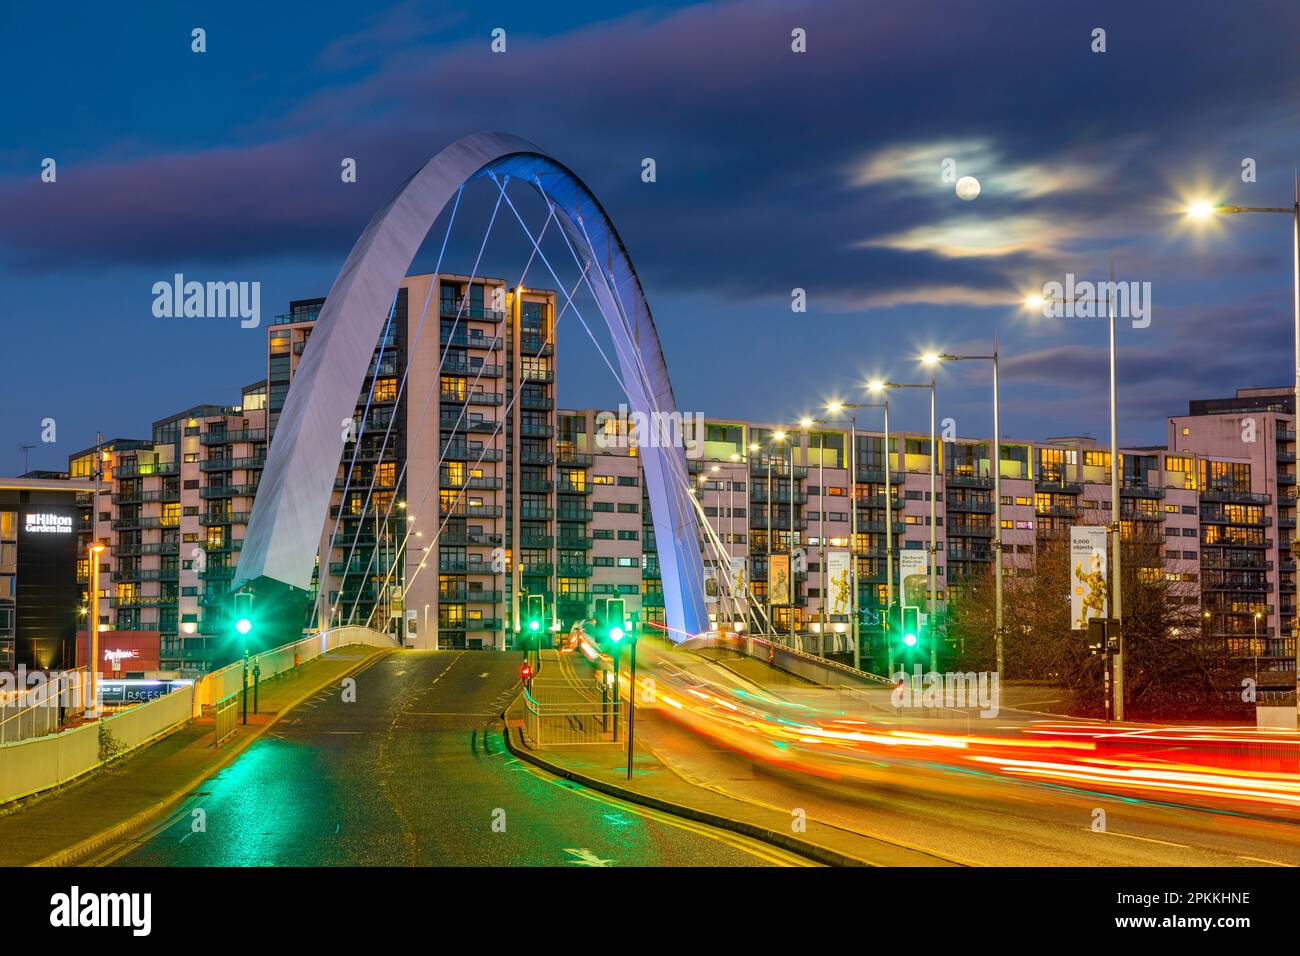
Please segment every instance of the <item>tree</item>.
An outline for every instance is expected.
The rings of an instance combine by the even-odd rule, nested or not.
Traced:
[[[1223,640],[1206,638],[1201,627],[1198,584],[1166,575],[1160,526],[1155,523],[1152,533],[1142,534],[1143,522],[1132,522],[1132,535],[1121,543],[1126,719],[1189,719],[1240,714],[1238,670]],[[1082,716],[1104,715],[1104,656],[1089,651],[1086,631],[1071,630],[1069,595],[1072,586],[1068,531],[1042,536],[1032,559],[1019,565],[1004,582],[1004,679],[1049,681],[1074,691],[1074,712]],[[956,588],[947,618],[947,640],[952,666],[962,670],[992,670],[995,662],[994,625],[994,580],[991,567]]]

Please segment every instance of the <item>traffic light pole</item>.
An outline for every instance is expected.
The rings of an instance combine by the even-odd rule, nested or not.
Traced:
[[[243,657],[242,682],[242,723],[247,726],[248,708],[248,686],[249,664],[249,656],[247,647],[245,647]]]
[[[631,635],[630,660],[629,716],[627,778],[630,782],[633,774],[634,737],[635,705],[635,695],[636,655],[637,641],[635,635]]]
[[[621,650],[620,644],[616,643],[613,652],[613,661],[614,667],[612,691],[613,735],[613,741],[618,742],[618,727],[620,696],[619,682]]]

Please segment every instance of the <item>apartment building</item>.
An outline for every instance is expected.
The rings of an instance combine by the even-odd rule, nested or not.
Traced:
[[[205,609],[217,606],[228,589],[266,453],[266,384],[262,381],[244,388],[238,405],[198,405],[154,422],[149,439],[112,439],[69,456],[70,477],[97,483],[98,490],[82,500],[78,536],[78,578],[83,609],[87,606],[92,541],[107,545],[99,554],[100,626],[104,641],[118,632],[134,637],[157,636],[159,669],[187,673],[202,672],[216,654],[210,642],[229,638]]]
[[[345,439],[334,495],[322,535],[314,614],[319,621],[354,622],[406,634],[409,647],[505,647],[511,644],[521,598],[534,592],[554,596],[567,551],[584,536],[589,515],[570,505],[586,486],[555,450],[555,294],[548,290],[510,287],[504,280],[446,273],[405,278],[362,387],[353,423],[340,423]],[[323,299],[296,301],[269,329],[268,410],[272,433]]]

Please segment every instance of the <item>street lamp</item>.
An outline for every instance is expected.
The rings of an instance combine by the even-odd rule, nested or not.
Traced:
[[[769,438],[767,453],[766,518],[766,536],[767,568],[766,597],[768,633],[770,638],[774,639],[776,634],[773,615],[772,594],[772,570],[771,566],[773,529],[772,522],[772,454],[774,444],[784,443],[787,438],[786,432],[778,429],[772,432]],[[793,445],[791,445],[790,457],[792,502],[791,503],[791,527],[793,531]],[[759,446],[752,444],[751,449]],[[793,608],[791,614],[793,626]]]
[[[1004,662],[1002,554],[1001,533],[1002,529],[1000,483],[1000,427],[999,404],[998,351],[996,347],[991,355],[956,355],[932,353],[925,357],[926,364],[936,367],[940,361],[991,361],[993,372],[993,448],[991,457],[994,485],[993,491],[994,511],[995,609],[996,670],[1000,682],[1003,676]]]
[[[873,381],[867,385],[868,390],[882,395],[882,404],[884,411],[885,501],[886,509],[886,562],[887,580],[886,621],[888,621],[894,602],[893,565],[892,498],[889,412],[888,385],[880,381]],[[888,672],[893,673],[892,644],[887,637],[885,643],[888,650]],[[886,625],[886,636],[889,631]]]
[[[930,558],[928,563],[929,611],[927,622],[930,634],[931,669],[937,671],[938,666],[937,643],[934,636],[934,622],[937,611],[937,587],[936,576],[937,554],[936,509],[936,464],[937,460],[936,443],[936,380],[937,362],[929,362],[932,374],[930,383],[878,383],[882,391],[893,389],[928,389],[930,393],[930,512],[929,516],[930,532]]]
[[[1110,279],[1105,297],[1109,326],[1109,377],[1112,528],[1111,590],[1113,597],[1113,617],[1119,628],[1119,648],[1113,660],[1114,674],[1113,686],[1115,720],[1124,721],[1124,659],[1125,642],[1122,624],[1122,605],[1120,459],[1117,436],[1117,374],[1116,351],[1116,320],[1114,304],[1114,267],[1112,261]],[[1071,300],[1060,297],[1048,297],[1036,294],[1025,298],[1026,308],[1046,310],[1045,306],[1072,302],[1085,301],[1100,305],[1099,300],[1081,297]]]
[[[851,636],[853,648],[854,669],[861,670],[859,607],[857,550],[858,534],[858,495],[856,441],[856,410],[865,407],[875,407],[875,403],[847,403],[831,400],[826,407],[833,416],[848,412],[847,421],[842,423],[849,425],[850,532],[851,622]]]
[[[87,711],[93,710],[98,713],[98,688],[97,684],[99,613],[99,555],[105,551],[105,546],[97,541],[93,541],[88,548],[90,562],[89,575],[90,594],[89,598],[90,616],[87,625],[89,656],[89,700],[87,706]],[[98,508],[98,500],[94,507]]]
[[[1260,213],[1289,215],[1292,219],[1293,315],[1296,375],[1295,394],[1295,419],[1300,423],[1300,175],[1293,173],[1293,204],[1289,207],[1253,207],[1222,203],[1212,203],[1206,200],[1195,201],[1187,207],[1187,214],[1192,220],[1207,221],[1216,214]],[[1297,709],[1300,714],[1300,625],[1299,617],[1292,627],[1297,680],[1296,699]],[[1300,554],[1300,530],[1298,530],[1291,547],[1293,556]]]

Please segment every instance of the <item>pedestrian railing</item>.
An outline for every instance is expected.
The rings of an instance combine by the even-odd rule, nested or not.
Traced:
[[[240,692],[234,692],[216,703],[213,708],[214,720],[214,747],[220,747],[222,743],[236,732]]]
[[[526,689],[524,697],[525,708],[524,733],[530,746],[539,747],[602,744],[612,744],[626,740],[627,726],[627,706],[624,702],[604,701],[541,703]]]

